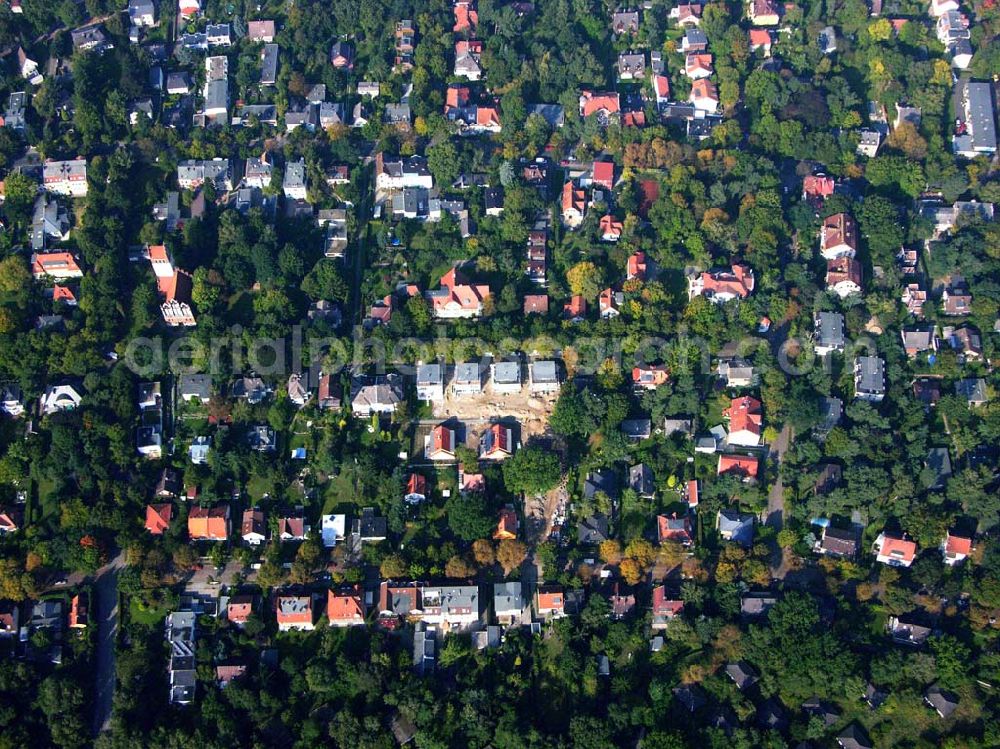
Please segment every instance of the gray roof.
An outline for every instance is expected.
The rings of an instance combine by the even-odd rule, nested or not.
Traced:
[[[815,325],[816,343],[821,346],[832,347],[843,347],[845,343],[844,328],[844,317],[840,313],[830,312],[819,312],[816,318]]]
[[[455,369],[455,382],[462,384],[473,383],[481,383],[481,377],[480,364],[477,362],[464,362],[456,364]]]
[[[651,494],[654,490],[654,475],[652,470],[645,462],[640,464],[630,467],[629,472],[628,484],[629,488],[640,494]]]
[[[858,391],[868,393],[883,393],[885,389],[885,368],[884,361],[878,356],[860,356],[855,360],[856,376],[856,387]]]
[[[651,434],[651,420],[647,418],[636,418],[634,419],[626,419],[622,421],[620,427],[622,432],[628,437],[635,439],[648,438]]]
[[[494,383],[509,384],[521,383],[521,368],[519,362],[498,362],[493,365],[493,375]]]
[[[822,397],[819,402],[820,416],[821,420],[818,429],[824,432],[828,432],[841,421],[843,410],[843,403],[838,397]]]
[[[745,662],[739,660],[739,662],[727,664],[725,668],[726,673],[736,684],[738,688],[742,690],[751,685],[757,680],[757,675],[753,668]]]
[[[435,656],[435,647],[436,631],[432,629],[428,630],[419,630],[414,632],[413,647],[413,664],[418,673],[422,674],[432,669],[434,664]]]
[[[731,510],[719,511],[717,518],[717,526],[720,533],[729,536],[730,540],[749,546],[753,542],[754,520],[754,515]]]
[[[927,467],[934,472],[934,482],[931,488],[941,488],[944,484],[945,479],[952,475],[952,469],[949,452],[947,447],[937,447],[929,449],[926,461]]]
[[[546,360],[533,362],[530,366],[531,368],[530,372],[532,381],[536,383],[558,383],[558,375],[555,361]]]
[[[208,81],[205,88],[205,109],[226,109],[228,106],[228,83],[227,79]]]
[[[986,390],[986,383],[984,379],[979,378],[973,379],[964,379],[955,383],[955,388],[956,394],[966,398],[971,403],[981,403],[987,401]]]
[[[212,387],[212,380],[210,375],[204,374],[185,374],[180,377],[178,387],[181,394],[186,394],[203,398],[210,398]]]
[[[536,114],[542,117],[548,123],[550,127],[562,127],[565,120],[563,106],[556,104],[536,104],[528,106],[528,115]]]
[[[966,87],[966,102],[965,107],[968,125],[971,131],[971,141],[973,150],[980,151],[995,151],[997,146],[992,84],[987,82],[967,82]]]
[[[262,68],[261,81],[262,85],[272,85],[276,82],[278,66],[279,48],[277,44],[269,43],[264,45],[262,53]]]
[[[495,612],[515,610],[519,610],[523,608],[524,602],[522,591],[522,584],[518,582],[495,583],[493,595]]]
[[[606,515],[598,513],[581,521],[577,527],[578,543],[585,545],[595,545],[601,543],[609,538],[609,521]]]
[[[283,188],[295,188],[304,186],[305,182],[305,164],[304,159],[299,159],[301,160],[288,162],[285,169],[283,183]]]
[[[583,489],[585,498],[590,499],[594,497],[596,493],[600,491],[611,497],[617,496],[618,487],[617,482],[617,477],[613,472],[600,470],[589,473],[586,478]]]
[[[925,701],[938,712],[940,716],[946,718],[958,708],[959,699],[956,694],[943,690],[936,684],[929,688],[925,694]]]
[[[426,364],[422,365],[418,365],[416,369],[416,381],[418,385],[427,384],[441,384],[443,380],[442,367],[440,364]]]

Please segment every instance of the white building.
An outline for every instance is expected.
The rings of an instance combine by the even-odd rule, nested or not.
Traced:
[[[75,160],[57,161],[46,161],[43,165],[43,183],[45,191],[75,197],[82,197],[86,195],[88,190],[87,177],[87,164],[85,159],[80,158]]]

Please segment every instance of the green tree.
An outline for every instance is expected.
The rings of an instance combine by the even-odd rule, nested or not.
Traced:
[[[547,492],[559,483],[561,472],[558,455],[536,446],[529,446],[521,449],[503,463],[502,471],[505,485],[509,491],[539,494]]]

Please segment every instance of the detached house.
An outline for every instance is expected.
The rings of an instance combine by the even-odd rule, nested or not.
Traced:
[[[689,299],[699,295],[703,295],[714,303],[722,303],[736,299],[742,299],[748,297],[755,287],[755,280],[753,270],[747,266],[739,265],[733,265],[730,270],[709,271],[689,277],[688,282]]]
[[[760,445],[762,425],[762,402],[748,395],[731,400],[731,406],[723,410],[723,417],[728,418],[730,425],[728,439],[729,445],[754,446]]]
[[[453,74],[458,77],[463,77],[473,81],[478,81],[482,76],[482,69],[480,63],[482,52],[482,41],[460,40],[455,43],[455,60]]]
[[[564,617],[566,613],[564,592],[562,586],[548,585],[541,585],[536,588],[535,599],[535,612],[538,617],[547,620]]]
[[[619,96],[617,92],[593,92],[584,90],[579,97],[580,117],[596,116],[600,124],[606,125],[614,118],[619,116],[621,111]]]
[[[844,317],[839,313],[822,311],[817,313],[814,323],[814,349],[816,354],[822,356],[834,352],[843,352],[845,347],[845,336]]]
[[[419,364],[416,369],[417,398],[424,401],[439,401],[444,399],[444,385],[443,368],[442,364]]]
[[[949,529],[946,534],[941,546],[941,550],[943,555],[945,564],[951,566],[959,563],[965,560],[972,551],[972,538],[954,534]]]
[[[267,527],[263,511],[251,508],[244,511],[242,518],[241,529],[241,536],[244,542],[256,546],[262,544],[267,538]]]
[[[824,219],[820,231],[820,251],[824,259],[829,261],[845,256],[853,258],[857,250],[857,231],[855,221],[848,213],[838,213]]]
[[[192,301],[193,277],[184,271],[175,268],[165,246],[159,245],[149,247],[148,252],[150,263],[156,278],[157,288],[161,298],[161,314],[165,323],[170,326],[195,326],[196,322],[191,305]]]
[[[433,461],[450,461],[455,459],[456,437],[456,430],[442,424],[433,428],[425,438],[424,445],[424,453],[426,458]]]
[[[835,294],[842,299],[855,294],[860,294],[862,290],[862,270],[860,262],[850,256],[842,256],[827,262],[826,283],[827,291]]]
[[[479,623],[482,619],[478,585],[461,586],[424,587],[420,590],[423,614],[422,619],[425,623],[437,625],[452,629],[463,629]]]
[[[585,216],[586,208],[586,194],[584,190],[576,187],[573,181],[569,181],[564,184],[562,195],[562,220],[564,225],[571,229],[575,229],[582,223]]]
[[[441,289],[425,292],[431,304],[433,316],[442,319],[471,318],[480,316],[483,311],[483,303],[490,295],[489,286],[484,284],[468,284],[458,269],[453,268],[441,278]]]
[[[284,632],[295,630],[300,631],[312,631],[315,627],[311,597],[307,595],[303,596],[293,596],[277,596],[276,605],[276,617],[279,631]]]
[[[773,0],[749,0],[748,5],[748,16],[752,24],[756,26],[777,26],[780,21],[780,17],[781,13],[779,5]]]
[[[480,442],[479,456],[481,460],[499,461],[511,456],[515,450],[513,431],[510,427],[500,423],[496,423],[489,426],[482,436]]]
[[[750,455],[720,454],[717,466],[717,475],[724,475],[731,474],[740,478],[744,481],[756,480],[759,472],[760,461],[757,456]]]
[[[625,80],[642,79],[645,75],[645,57],[644,53],[629,52],[619,54],[618,59],[618,74],[620,80]]]
[[[714,83],[706,79],[702,78],[693,83],[689,96],[688,101],[698,109],[709,114],[715,114],[718,108],[719,102],[718,90]]]
[[[48,160],[44,163],[42,169],[44,189],[48,192],[75,197],[81,197],[86,196],[88,191],[87,176],[87,163],[84,158],[62,161]]]
[[[879,402],[884,398],[886,390],[885,377],[885,362],[878,356],[860,356],[855,359],[854,368],[855,397],[872,402]]]
[[[683,72],[688,77],[694,80],[697,80],[710,77],[714,72],[712,65],[713,55],[706,53],[693,53],[687,55]]]
[[[917,549],[916,543],[906,539],[888,535],[884,532],[879,534],[873,545],[873,552],[876,556],[876,560],[880,563],[898,567],[910,567],[916,555]]]
[[[929,328],[907,329],[901,330],[901,336],[904,349],[909,357],[912,359],[916,358],[919,354],[925,351],[937,351],[938,347],[938,340],[933,327]]]
[[[348,42],[338,40],[331,46],[330,61],[334,68],[348,70],[353,70],[354,64],[355,53],[353,45]]]

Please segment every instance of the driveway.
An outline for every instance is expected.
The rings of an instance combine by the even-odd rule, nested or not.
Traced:
[[[784,503],[784,491],[783,482],[780,474],[769,492],[767,514],[765,520],[765,524],[780,530],[782,526],[785,508]],[[784,455],[788,448],[791,440],[791,427],[786,424],[770,447],[770,453],[774,455],[779,467]]]
[[[124,555],[120,552],[116,557],[98,571],[93,584],[92,619],[97,625],[97,638],[95,658],[95,670],[96,686],[94,702],[95,710],[93,729],[94,735],[109,729],[116,681],[115,658],[119,616],[118,575],[124,564]]]

